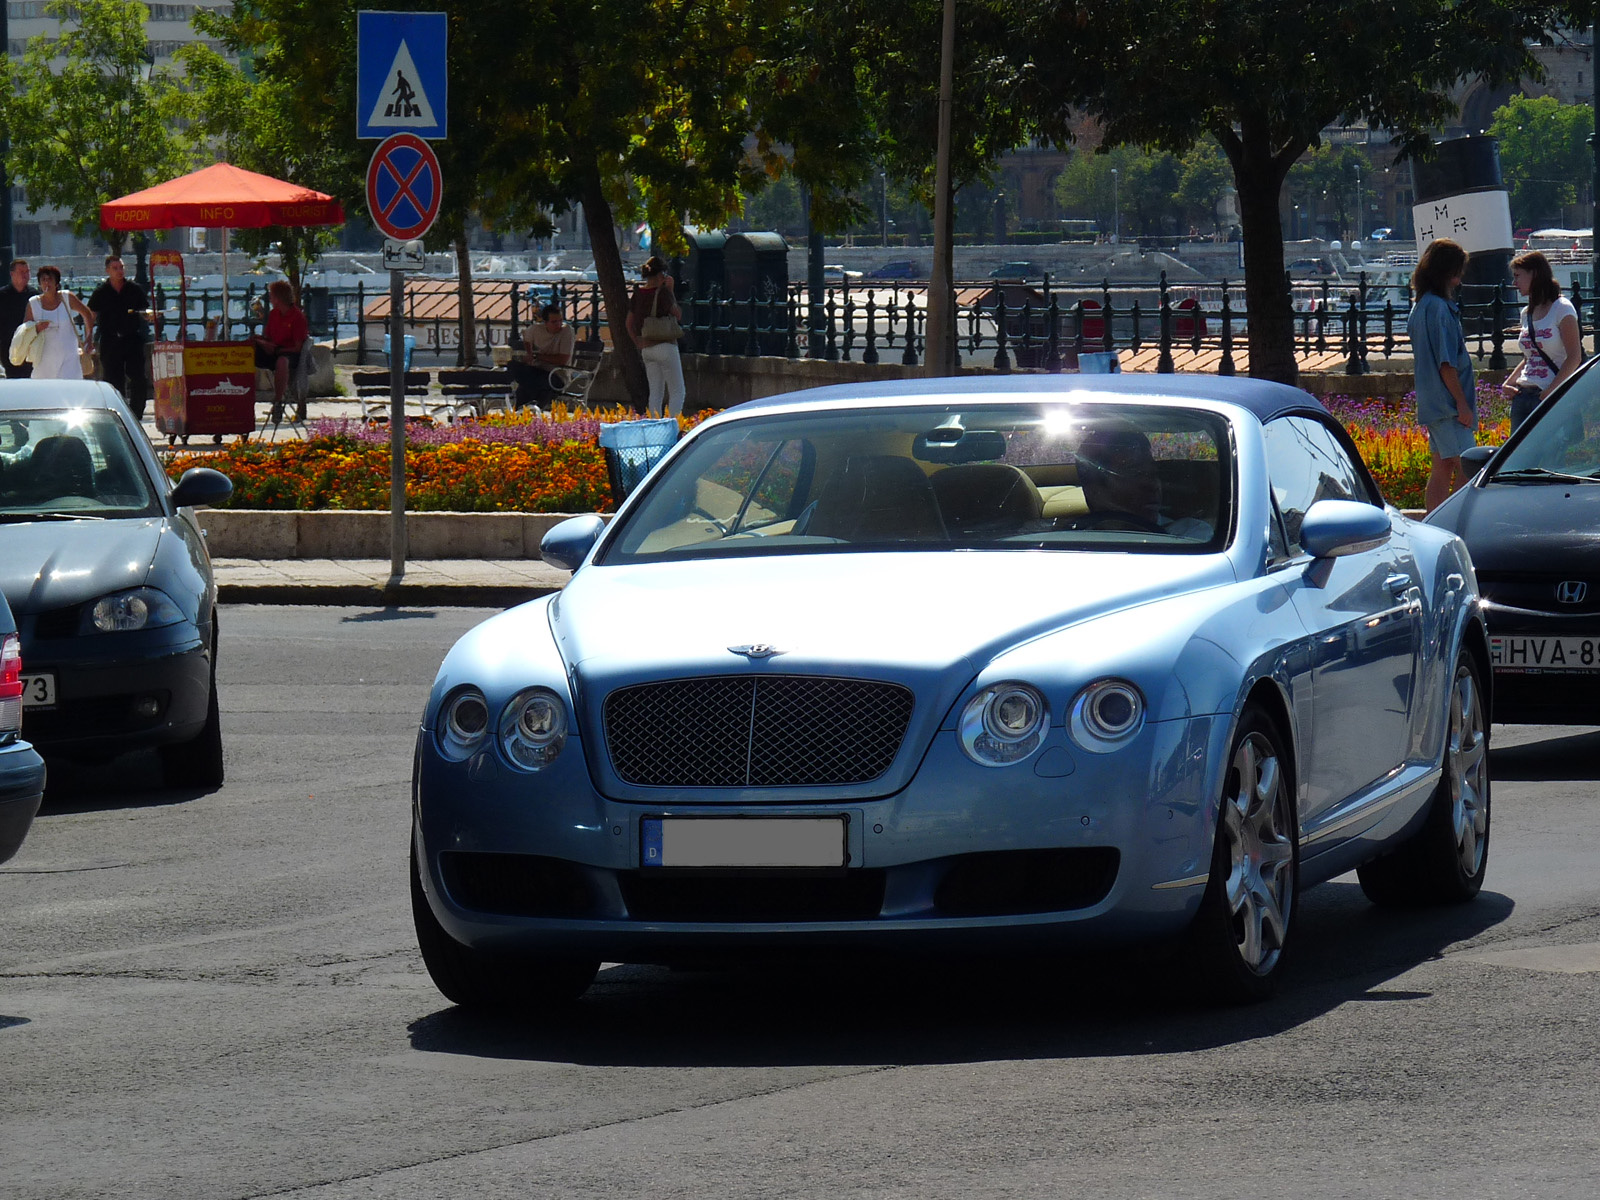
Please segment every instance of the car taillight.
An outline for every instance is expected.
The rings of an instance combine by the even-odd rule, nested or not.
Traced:
[[[0,733],[15,732],[21,728],[23,686],[21,677],[22,665],[20,639],[14,632],[0,639]]]

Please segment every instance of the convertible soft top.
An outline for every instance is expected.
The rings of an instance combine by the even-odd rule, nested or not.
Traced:
[[[1204,400],[1239,405],[1264,422],[1291,413],[1325,415],[1326,409],[1308,392],[1282,384],[1257,379],[1191,374],[1130,374],[1096,375],[1038,375],[978,376],[845,384],[785,393],[747,402],[730,411],[745,412],[761,408],[835,401],[855,401],[921,396],[936,397],[967,395],[999,397],[1090,391],[1101,394]]]

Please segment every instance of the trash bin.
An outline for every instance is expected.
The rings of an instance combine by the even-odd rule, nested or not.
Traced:
[[[600,424],[599,443],[605,454],[613,497],[619,505],[643,480],[678,440],[680,429],[675,417]]]
[[[416,344],[416,338],[412,335],[403,335],[404,352],[403,371],[409,372],[412,367],[413,356]],[[391,340],[390,335],[385,334],[383,340],[383,352],[386,364],[390,362]]]
[[[1085,374],[1121,374],[1119,355],[1114,352],[1087,353],[1079,355],[1079,372]]]
[[[730,235],[724,247],[725,293],[736,301],[734,317],[739,326],[732,339],[734,347],[744,347],[749,327],[754,324],[758,331],[757,341],[759,354],[782,357],[787,345],[788,311],[787,244],[782,236],[774,232],[749,232]]]

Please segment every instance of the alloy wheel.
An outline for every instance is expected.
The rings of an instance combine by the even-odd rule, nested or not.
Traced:
[[[1294,850],[1291,809],[1285,778],[1276,749],[1261,733],[1251,733],[1236,747],[1223,800],[1222,832],[1228,843],[1230,870],[1225,889],[1240,958],[1251,971],[1263,975],[1271,972],[1282,952],[1294,896]]]
[[[1482,866],[1488,817],[1488,766],[1486,722],[1477,681],[1471,669],[1464,664],[1458,670],[1452,692],[1447,756],[1452,820],[1461,870],[1470,878],[1476,875]]]

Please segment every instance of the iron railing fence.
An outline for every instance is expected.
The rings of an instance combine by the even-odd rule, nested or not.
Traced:
[[[1201,368],[1234,375],[1248,337],[1250,316],[1241,281],[1172,282],[1164,274],[1149,283],[1054,284],[1047,276],[1036,282],[976,282],[956,285],[958,359],[1002,371],[1071,369],[1085,353],[1153,352],[1156,371]],[[680,294],[686,351],[711,355],[920,364],[926,339],[927,286],[912,281],[860,281],[827,288],[815,305],[801,282],[757,299]],[[1298,350],[1307,355],[1336,355],[1346,374],[1362,375],[1411,352],[1405,322],[1411,303],[1406,283],[1370,281],[1364,273],[1353,281],[1287,280]],[[523,329],[546,302],[563,307],[584,341],[605,341],[605,305],[596,284],[504,282],[509,320],[478,320],[477,345],[486,359],[495,345],[520,345]],[[1458,299],[1470,346],[1490,369],[1503,369],[1516,361],[1520,302],[1510,287],[1467,285]],[[366,315],[371,302],[387,295],[358,283],[354,289],[326,289],[305,304],[315,337],[354,337],[358,364],[380,355],[389,322]],[[440,315],[419,319],[408,311],[406,328],[419,336],[418,353],[461,357],[458,317]],[[187,320],[191,336],[199,337],[222,313],[218,292],[190,292]],[[230,325],[236,334],[260,330],[254,285],[230,296]],[[1587,340],[1600,324],[1600,299],[1574,286],[1567,292],[1579,313],[1580,335]],[[176,292],[156,286],[155,302],[169,328],[178,321]],[[482,280],[478,290],[498,288],[500,281]]]

